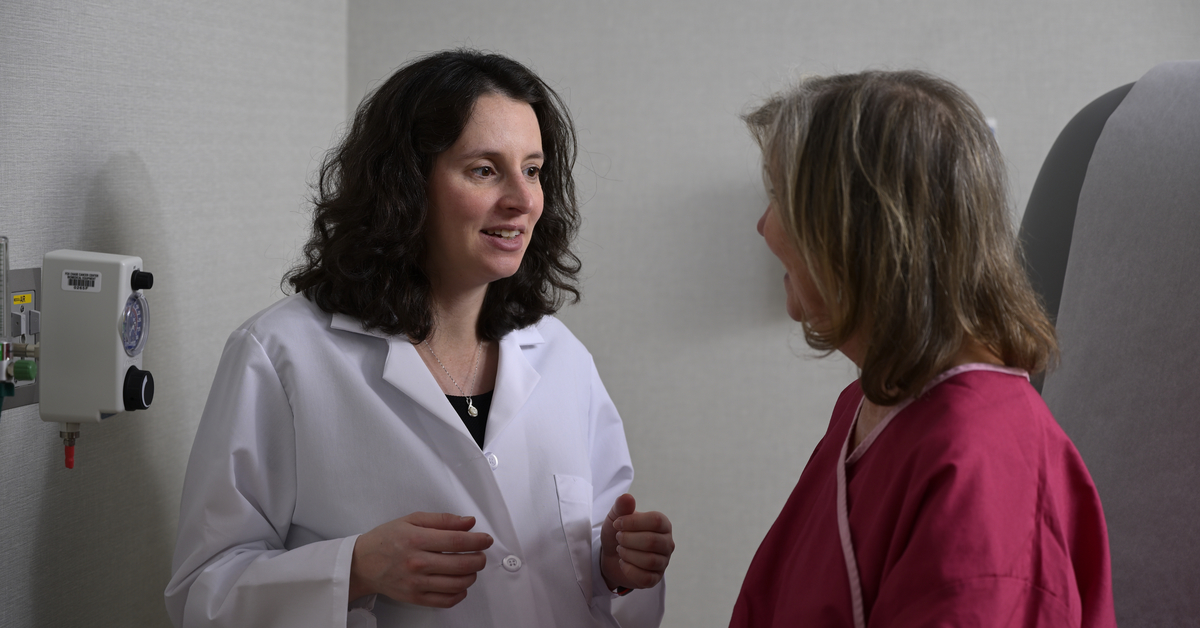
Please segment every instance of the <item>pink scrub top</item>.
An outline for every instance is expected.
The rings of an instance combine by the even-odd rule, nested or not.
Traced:
[[[853,452],[846,452],[863,397],[858,381],[845,388],[837,402],[826,434],[817,446],[785,506],[753,558],[734,610],[730,627],[855,626],[998,626],[1115,627],[1106,526],[1098,494],[1082,459],[1021,370],[969,363],[941,374],[919,396],[896,406]]]

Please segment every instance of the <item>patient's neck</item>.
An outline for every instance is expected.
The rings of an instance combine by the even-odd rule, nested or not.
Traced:
[[[883,406],[875,404],[868,399],[864,398],[851,440],[849,451],[853,452],[861,443],[887,415],[894,406]],[[1004,362],[986,345],[972,337],[968,336],[948,364],[947,369],[967,364],[979,363],[1003,366]],[[840,350],[853,360],[853,356],[844,347]],[[857,352],[858,347],[856,343],[850,350],[857,355],[862,355]],[[861,358],[855,362],[861,367]]]

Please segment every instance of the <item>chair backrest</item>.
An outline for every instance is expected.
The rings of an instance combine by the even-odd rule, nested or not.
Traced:
[[[1021,224],[1021,237],[1025,254],[1025,263],[1031,282],[1040,295],[1052,320],[1057,317],[1079,197],[1095,145],[1111,114],[1120,104],[1134,85],[1130,83],[1104,94],[1083,108],[1065,127],[1052,146],[1035,181]]]
[[[1118,623],[1126,626],[1195,625],[1200,615],[1200,273],[1200,61],[1158,65],[1140,79],[1114,105],[1090,151],[1086,169],[1065,248],[1053,253],[1065,258],[1056,323],[1062,349],[1062,364],[1045,379],[1044,398],[1062,426],[1078,447],[1096,483],[1106,514],[1113,560],[1113,582]],[[1023,229],[1035,253],[1046,237],[1034,232],[1041,218],[1027,215],[1035,209],[1031,199]],[[1033,281],[1045,283],[1051,272],[1038,269]],[[1067,176],[1048,185],[1070,186]],[[1053,277],[1045,297],[1049,305]]]

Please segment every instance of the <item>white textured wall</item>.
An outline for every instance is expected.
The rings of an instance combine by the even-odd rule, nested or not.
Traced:
[[[0,1],[0,234],[10,237],[12,268],[38,267],[45,251],[67,248],[140,255],[157,282],[147,295],[152,315],[145,365],[156,376],[157,396],[151,409],[83,427],[74,471],[64,470],[57,425],[40,422],[35,405],[4,411],[0,423],[0,627],[167,626],[162,595],[169,573],[183,472],[194,432],[226,335],[248,316],[277,299],[280,274],[305,234],[304,201],[308,172],[346,114],[346,0],[159,2],[131,0]]]
[[[796,74],[914,67],[932,71],[960,83],[998,123],[998,138],[1010,161],[1016,207],[1022,207],[1043,159],[1061,128],[1084,104],[1167,59],[1200,58],[1200,5],[1192,0],[816,1],[808,0],[690,1],[445,0],[435,3],[350,0],[348,106],[400,64],[422,52],[463,45],[500,51],[530,65],[566,97],[576,119],[583,151],[577,171],[586,222],[579,245],[585,264],[585,301],[561,315],[590,348],[626,422],[637,473],[634,490],[645,506],[666,511],[675,522],[678,547],[669,575],[667,626],[725,626],[746,567],[819,439],[837,393],[855,374],[842,360],[812,361],[782,311],[781,271],[753,229],[764,204],[756,152],[736,115]]]

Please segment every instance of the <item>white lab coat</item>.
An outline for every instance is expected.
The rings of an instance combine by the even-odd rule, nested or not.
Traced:
[[[634,616],[619,625],[657,626],[662,616],[663,586],[616,600],[604,585],[598,564],[600,526],[615,499],[629,488],[633,475],[622,423],[585,348],[558,320],[548,317],[531,327],[512,332],[500,339],[498,372],[482,452],[409,341],[364,330],[355,318],[325,313],[300,295],[290,296],[252,318],[228,339],[196,436],[184,485],[172,578],[166,590],[167,609],[175,626],[443,626],[552,627],[617,626],[612,608],[625,604]],[[464,601],[449,609],[431,609],[372,595],[358,608],[347,609],[351,555],[358,534],[418,510],[476,516],[475,530],[493,536],[485,567]]]

